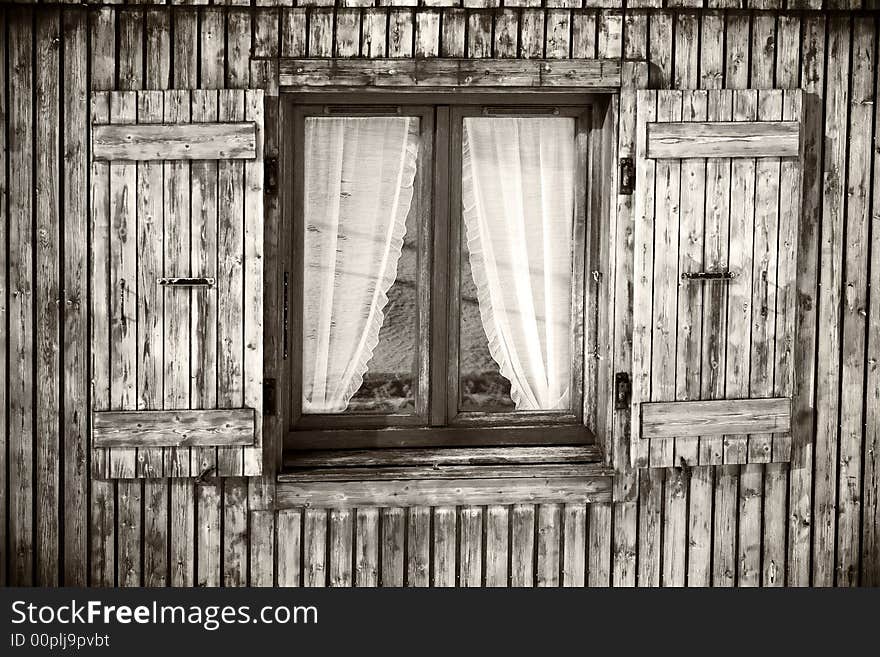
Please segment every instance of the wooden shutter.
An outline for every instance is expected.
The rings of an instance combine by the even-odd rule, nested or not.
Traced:
[[[634,316],[631,444],[636,465],[653,467],[781,461],[789,459],[796,313],[796,255],[801,186],[801,126],[802,98],[800,90],[639,91],[637,98],[636,210],[634,232]]]
[[[262,467],[262,411],[263,91],[222,89],[104,92],[92,96],[92,232],[91,239],[93,391],[92,438],[94,475],[106,478],[260,474]]]

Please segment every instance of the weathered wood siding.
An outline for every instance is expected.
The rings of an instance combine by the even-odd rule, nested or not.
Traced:
[[[351,0],[334,7],[3,7],[0,16],[0,109],[5,129],[0,131],[0,416],[3,444],[0,450],[0,583],[56,585],[479,585],[880,585],[880,248],[877,86],[878,18],[870,13],[756,11],[690,8],[605,10],[592,0],[509,1],[465,0],[453,7]],[[103,380],[92,368],[88,336],[102,318],[90,317],[89,266],[104,255],[90,250],[88,90],[249,87],[252,57],[290,56],[619,57],[649,60],[648,68],[624,61],[625,85],[658,88],[805,88],[809,102],[804,200],[799,243],[798,385],[817,411],[794,418],[792,463],[651,469],[617,483],[624,502],[611,504],[271,511],[271,489],[258,479],[100,481],[89,478],[88,411],[104,391],[90,383]],[[632,319],[619,304],[613,324],[616,361],[627,359]],[[621,99],[621,152],[632,153],[632,93]],[[623,249],[610,276],[617,298],[626,298],[628,260]],[[631,197],[617,198],[619,244],[631,231]],[[267,335],[267,372],[277,349]]]

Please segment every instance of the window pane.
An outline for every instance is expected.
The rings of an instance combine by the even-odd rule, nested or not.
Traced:
[[[530,410],[568,410],[571,405],[572,267],[576,156],[575,123],[573,118],[484,117],[464,119],[462,154],[462,210],[463,222],[460,351],[461,410],[489,411]]]
[[[419,118],[394,116],[390,117],[318,117],[306,119],[304,153],[303,413],[405,412],[413,410],[417,364],[416,259],[418,199],[413,198],[419,142]]]

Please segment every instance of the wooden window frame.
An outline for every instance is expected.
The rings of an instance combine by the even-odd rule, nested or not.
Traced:
[[[609,221],[597,196],[608,191],[599,188],[597,171],[608,164],[599,161],[602,124],[609,103],[610,95],[523,91],[514,93],[340,92],[282,93],[280,124],[282,144],[281,180],[297,179],[297,185],[282,185],[282,208],[286,230],[280,241],[289,256],[289,355],[282,384],[285,461],[301,450],[329,450],[377,449],[377,455],[388,448],[526,446],[590,446],[595,443],[594,428],[601,421],[595,397],[600,388],[598,368],[591,361],[595,353],[595,335],[599,311],[598,286],[591,286],[586,272],[599,270],[600,250],[598,226]],[[419,258],[424,247],[432,277],[424,302],[430,305],[430,368],[420,370],[416,412],[410,415],[301,415],[301,320],[298,304],[302,288],[302,265],[294,255],[303,251],[300,209],[302,203],[301,180],[288,172],[303,171],[301,148],[303,118],[321,105],[338,107],[341,116],[345,107],[356,108],[359,115],[370,115],[370,108],[381,108],[384,116],[393,107],[405,108],[408,115],[417,116],[434,130],[430,158],[423,148],[420,154],[420,172],[432,165],[433,173],[420,179],[431,199],[419,220]],[[484,106],[520,108],[516,115],[530,115],[526,108],[543,108],[532,113],[547,116],[545,107],[558,107],[560,115],[577,119],[579,189],[576,196],[580,219],[574,223],[579,231],[574,267],[574,323],[579,371],[573,374],[573,406],[569,412],[463,413],[458,410],[458,367],[446,367],[457,354],[459,317],[454,290],[458,290],[460,250],[449,247],[461,234],[460,208],[455,201],[460,193],[460,121],[466,116],[480,115]],[[428,405],[424,393],[447,389]],[[425,318],[419,313],[421,337]],[[448,194],[436,194],[437,189],[451,190]],[[428,356],[421,350],[420,363]]]

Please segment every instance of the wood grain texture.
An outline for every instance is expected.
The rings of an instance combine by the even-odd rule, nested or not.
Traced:
[[[92,132],[92,155],[97,160],[146,161],[241,159],[254,159],[256,149],[255,141],[256,127],[253,122],[229,123],[213,123],[205,122],[185,125],[169,124],[146,125],[142,124],[94,125]]]
[[[414,87],[432,88],[461,87],[476,88],[531,87],[591,89],[612,89],[620,85],[620,68],[617,60],[530,60],[527,64],[521,61],[441,58],[423,59],[371,59],[367,60],[289,59],[280,59],[280,87],[303,90],[339,87],[364,89]]]
[[[212,410],[127,411],[94,412],[92,418],[92,438],[95,447],[182,447],[216,445],[253,445],[255,414],[253,409],[216,409]]]
[[[647,157],[652,158],[766,157],[798,157],[800,150],[800,123],[796,121],[759,121],[755,122],[685,122],[647,123]]]
[[[730,434],[788,432],[791,425],[791,401],[788,397],[767,399],[738,399],[680,402],[647,403],[642,405],[642,438],[685,437],[690,436],[694,437]]]

